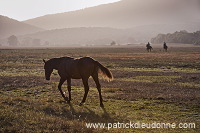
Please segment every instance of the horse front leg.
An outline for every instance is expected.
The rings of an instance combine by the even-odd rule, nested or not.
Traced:
[[[68,97],[65,97],[65,96],[61,88],[62,84],[67,80],[63,78],[61,78],[59,83],[58,88],[63,98],[67,101],[68,101]]]
[[[67,79],[67,85],[69,96],[68,103],[70,103],[71,99],[71,78]]]

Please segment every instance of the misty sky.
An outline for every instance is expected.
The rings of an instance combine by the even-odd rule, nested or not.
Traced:
[[[85,8],[95,6],[102,4],[110,3],[118,1],[121,1],[119,0],[0,0],[0,15],[8,16],[9,17],[20,21],[29,19],[41,16],[48,14],[51,14],[64,12],[76,10]]]

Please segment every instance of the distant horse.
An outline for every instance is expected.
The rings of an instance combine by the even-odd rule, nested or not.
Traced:
[[[168,47],[164,41],[163,47],[164,51],[168,52],[167,51]]]
[[[54,69],[58,70],[58,73],[60,77],[60,81],[58,87],[59,90],[63,98],[69,103],[70,103],[71,99],[71,79],[82,79],[83,85],[84,85],[84,89],[85,91],[84,96],[80,104],[81,106],[85,101],[89,90],[88,81],[88,80],[91,75],[96,84],[97,89],[99,94],[100,100],[100,106],[103,107],[103,101],[101,93],[101,86],[99,82],[98,74],[100,73],[103,77],[103,78],[108,80],[109,81],[113,80],[113,77],[111,72],[105,67],[98,62],[89,57],[85,57],[78,59],[73,58],[69,57],[62,57],[60,58],[53,58],[47,61],[43,60],[45,64],[44,63],[45,74],[46,80],[50,80],[51,73],[53,72],[53,68]],[[62,84],[67,80],[67,86],[69,95],[69,99],[67,96],[65,96],[61,88]]]
[[[148,45],[150,46],[147,46],[147,51],[150,52],[153,50],[152,46]]]
[[[146,45],[148,53],[149,52],[151,52],[152,48],[153,50],[152,45],[151,47],[149,41],[147,45]]]

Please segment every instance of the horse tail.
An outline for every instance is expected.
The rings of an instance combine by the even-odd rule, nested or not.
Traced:
[[[110,71],[105,67],[97,61],[96,62],[97,66],[99,67],[98,72],[99,73],[102,75],[103,79],[106,79],[108,82],[113,80],[113,76],[111,72],[112,71]]]

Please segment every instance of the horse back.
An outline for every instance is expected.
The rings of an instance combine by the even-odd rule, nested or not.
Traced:
[[[59,75],[62,77],[75,79],[79,79],[85,77],[89,77],[92,73],[94,70],[94,66],[95,62],[92,58],[88,57],[82,57],[84,58],[76,59],[71,59],[67,60],[60,64],[58,71]]]
[[[77,65],[80,74],[82,78],[83,77],[88,77],[88,79],[90,75],[91,76],[93,72],[94,72],[97,65],[96,66],[96,61],[89,57],[84,57],[76,60],[78,60],[78,67]]]

